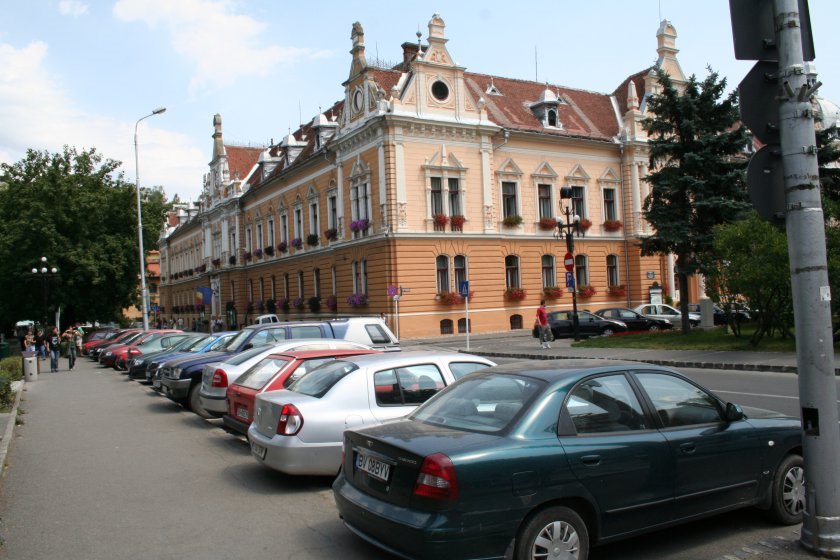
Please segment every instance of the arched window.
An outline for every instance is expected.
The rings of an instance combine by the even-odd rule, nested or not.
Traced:
[[[618,259],[617,255],[608,255],[606,258],[607,280],[608,287],[616,286],[620,284],[619,280]]]
[[[584,286],[589,284],[588,265],[588,259],[586,255],[577,255],[575,258],[576,287]]]
[[[522,315],[517,314],[510,316],[510,326],[511,330],[515,330],[522,329]]]
[[[547,113],[547,122],[548,126],[556,127],[557,125],[557,115],[556,111],[550,109]]]
[[[450,291],[449,268],[449,258],[445,255],[440,255],[436,257],[436,270],[437,292],[440,293]]]
[[[506,284],[506,288],[516,288],[520,287],[519,272],[519,257],[514,255],[509,255],[505,257]]]
[[[541,260],[542,270],[542,287],[553,287],[557,286],[555,267],[555,259],[553,255],[547,254],[542,256]]]
[[[462,282],[468,281],[467,261],[467,257],[463,255],[456,255],[453,260],[454,266],[454,273],[455,289],[459,290]]]
[[[460,318],[458,321],[458,333],[460,334],[464,334],[467,332],[468,324],[466,318]],[[468,332],[472,332],[471,329],[471,320],[469,324],[470,326],[470,331]]]
[[[442,335],[453,334],[453,324],[452,320],[448,319],[440,320],[440,334]]]

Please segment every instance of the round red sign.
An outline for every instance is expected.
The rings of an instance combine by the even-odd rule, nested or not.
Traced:
[[[574,267],[574,259],[573,255],[569,252],[567,252],[564,257],[564,264],[566,271],[570,271],[569,272],[573,271]]]

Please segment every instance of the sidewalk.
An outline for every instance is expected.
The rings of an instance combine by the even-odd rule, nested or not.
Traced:
[[[541,349],[537,340],[531,336],[530,330],[524,330],[471,335],[468,350],[466,335],[441,336],[437,338],[404,340],[401,345],[406,349],[431,346],[473,353],[487,357],[502,357],[528,359],[578,359],[582,358],[628,360],[675,367],[794,373],[798,371],[795,353],[731,351],[675,350],[660,350],[617,348],[572,348],[573,338],[559,339],[551,343],[551,349]],[[840,376],[840,356],[835,356],[835,373]]]

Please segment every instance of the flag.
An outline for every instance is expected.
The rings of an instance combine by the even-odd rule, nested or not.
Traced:
[[[210,305],[212,300],[212,289],[209,287],[198,287],[195,293],[196,303],[200,305]]]

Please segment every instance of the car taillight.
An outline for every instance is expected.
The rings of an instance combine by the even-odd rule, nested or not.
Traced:
[[[292,436],[297,434],[300,430],[303,424],[303,418],[299,410],[294,405],[286,404],[282,408],[276,432],[279,435],[285,435]]]
[[[139,350],[140,349],[135,348],[130,348],[128,351],[128,355],[130,356],[139,355],[143,353]]]
[[[215,373],[214,371],[211,387],[224,388],[228,387],[228,382],[226,372],[222,369],[216,369]]]
[[[449,457],[441,453],[437,453],[426,457],[423,462],[413,491],[413,495],[438,500],[456,500],[458,495],[458,485],[454,466]]]

